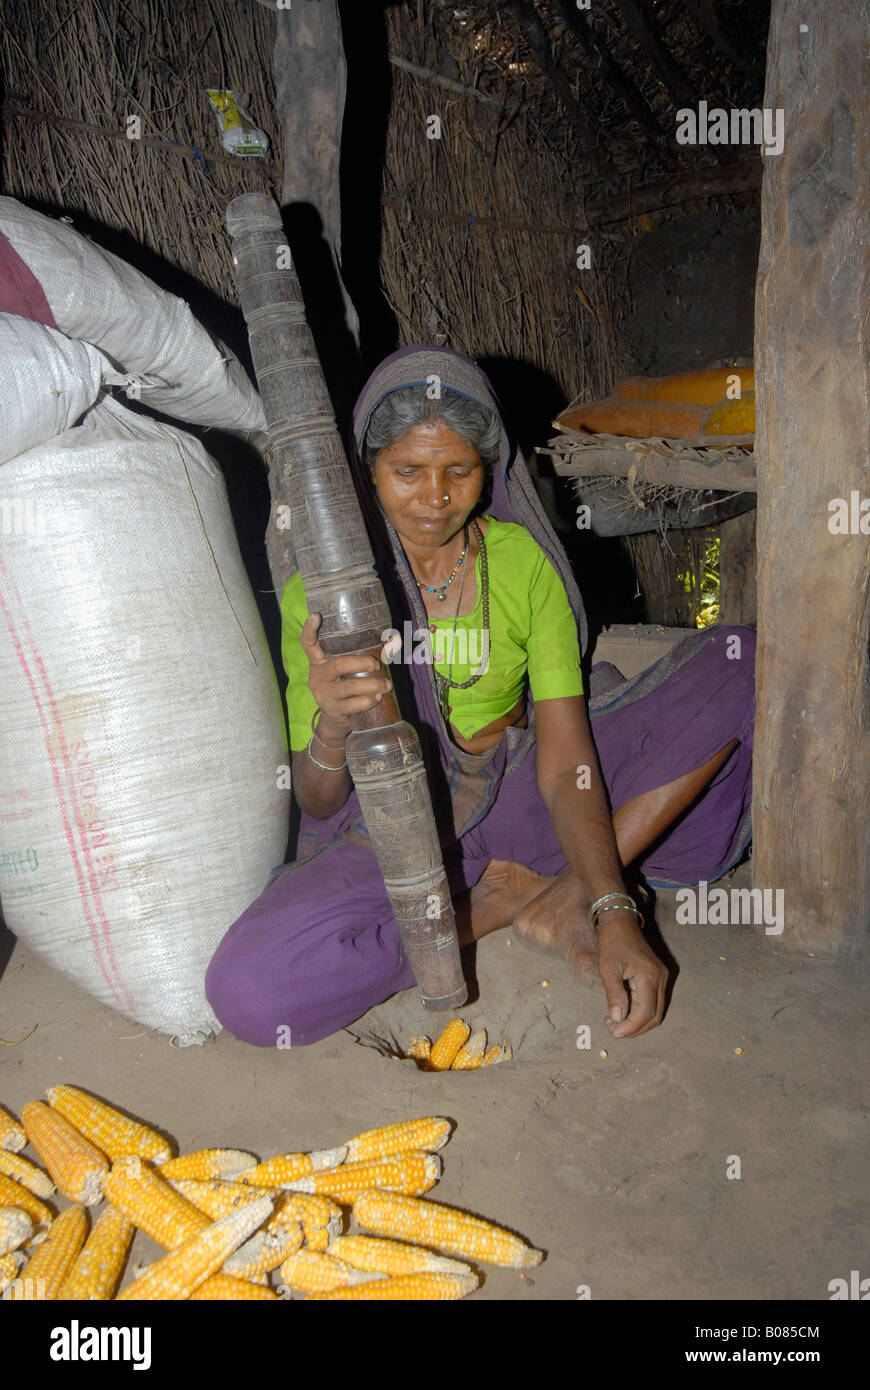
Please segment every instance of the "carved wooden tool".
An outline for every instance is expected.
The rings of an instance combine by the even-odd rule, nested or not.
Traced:
[[[274,455],[272,470],[273,518],[278,500],[290,507],[290,534],[310,610],[323,614],[318,640],[327,655],[369,653],[380,659],[382,633],[392,625],[383,589],[375,573],[373,555],[305,312],[298,279],[290,264],[279,208],[268,195],[251,193],[233,199],[226,209],[238,289]],[[417,733],[401,716],[392,690],[374,709],[354,717],[346,748],[347,761],[397,924],[426,1008],[453,1009],[467,1000],[455,924]],[[285,553],[270,549],[269,558],[279,599],[291,568]]]

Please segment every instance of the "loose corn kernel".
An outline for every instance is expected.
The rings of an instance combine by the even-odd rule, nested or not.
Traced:
[[[280,1267],[279,1276],[283,1284],[296,1292],[311,1294],[382,1278],[381,1274],[359,1271],[326,1254],[307,1250],[301,1250],[284,1260]]]
[[[113,1162],[133,1154],[159,1164],[171,1157],[171,1146],[165,1137],[149,1127],[124,1115],[112,1106],[72,1086],[58,1085],[47,1092],[50,1105]]]
[[[98,1219],[91,1233],[69,1271],[58,1295],[60,1301],[107,1301],[113,1298],[121,1277],[122,1270],[135,1233],[134,1225],[120,1208],[108,1204]]]
[[[460,1258],[513,1267],[531,1267],[541,1262],[544,1252],[534,1249],[513,1233],[455,1208],[397,1193],[373,1190],[359,1195],[354,1204],[354,1214],[359,1225],[380,1235],[427,1246]]]
[[[120,1208],[136,1226],[143,1230],[166,1249],[171,1249],[206,1229],[210,1225],[209,1218],[178,1193],[159,1173],[136,1156],[130,1156],[115,1163],[104,1182],[105,1195],[112,1204]]]
[[[12,1287],[11,1296],[14,1301],[50,1301],[58,1298],[58,1293],[75,1259],[85,1242],[88,1222],[84,1207],[77,1204],[64,1209],[53,1222],[46,1239],[38,1248],[24,1269],[20,1284]]]
[[[357,1235],[338,1237],[331,1241],[327,1249],[327,1253],[356,1269],[380,1272],[392,1276],[427,1272],[450,1274],[459,1274],[471,1272],[467,1264],[415,1246],[388,1239]]]
[[[438,1038],[433,1044],[428,1062],[428,1070],[440,1071],[450,1069],[458,1051],[469,1039],[471,1032],[470,1026],[460,1019],[454,1019],[447,1025]]]
[[[23,1127],[10,1113],[0,1106],[0,1148],[13,1152],[20,1152],[26,1145],[27,1140]]]
[[[35,1165],[16,1153],[0,1150],[0,1172],[11,1178],[25,1187],[36,1196],[43,1199],[51,1198],[57,1189],[50,1177]]]
[[[467,1296],[479,1285],[477,1274],[452,1275],[428,1273],[401,1276],[359,1286],[335,1289],[329,1292],[311,1294],[311,1298],[320,1301],[388,1301],[411,1300],[415,1301],[456,1299]]]
[[[39,1101],[31,1101],[22,1108],[22,1120],[29,1142],[42,1160],[61,1193],[73,1202],[94,1205],[102,1200],[102,1184],[108,1170],[107,1158],[63,1116]]]
[[[443,1147],[450,1135],[450,1121],[440,1117],[428,1117],[423,1119],[405,1121],[364,1132],[351,1139],[346,1146],[346,1164],[368,1162],[409,1152],[434,1151]]]
[[[154,1300],[187,1300],[197,1287],[217,1271],[233,1251],[246,1240],[267,1217],[272,1209],[272,1199],[265,1196],[257,1201],[238,1208],[189,1239],[154,1264],[138,1279],[118,1294],[118,1301]]]
[[[326,1195],[341,1203],[351,1203],[358,1194],[373,1188],[382,1188],[414,1195],[422,1195],[434,1186],[441,1174],[441,1160],[437,1155],[425,1153],[408,1153],[370,1163],[351,1164],[299,1179],[291,1185],[293,1190],[310,1194]]]
[[[213,1148],[201,1150],[179,1156],[159,1165],[159,1171],[168,1179],[185,1179],[205,1181],[211,1179],[233,1180],[257,1166],[257,1160],[252,1154],[234,1149]]]

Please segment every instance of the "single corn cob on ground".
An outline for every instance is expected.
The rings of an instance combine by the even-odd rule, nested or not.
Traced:
[[[478,1286],[479,1280],[477,1274],[452,1275],[428,1273],[399,1276],[359,1286],[335,1289],[329,1292],[311,1294],[311,1298],[320,1301],[413,1301],[458,1299],[466,1296]]]
[[[34,1223],[30,1214],[22,1208],[10,1206],[1,1206],[0,1211],[0,1256],[4,1256],[24,1244],[33,1234]]]
[[[311,1294],[381,1279],[385,1276],[375,1272],[361,1271],[343,1263],[330,1255],[309,1250],[301,1250],[283,1261],[280,1267],[279,1276],[283,1284],[296,1292]]]
[[[175,1301],[188,1299],[197,1287],[217,1271],[232,1252],[248,1238],[272,1211],[272,1199],[265,1196],[255,1202],[240,1207],[194,1236],[150,1267],[148,1271],[118,1295],[118,1301]]]
[[[481,1066],[488,1066],[497,1063],[511,1060],[512,1054],[511,1048],[506,1044],[494,1045],[485,1052],[481,1060]]]
[[[117,1161],[104,1181],[105,1195],[110,1202],[121,1209],[133,1223],[166,1249],[172,1249],[191,1237],[203,1232],[210,1224],[208,1217],[178,1193],[165,1178],[135,1155]]]
[[[4,1293],[18,1276],[21,1260],[18,1251],[6,1253],[0,1257],[0,1296]]]
[[[400,1122],[361,1133],[350,1140],[346,1146],[346,1164],[368,1162],[409,1152],[436,1151],[443,1147],[449,1137],[451,1125],[449,1120],[439,1117],[430,1117]]]
[[[172,1188],[198,1209],[215,1221],[238,1206],[258,1199],[264,1195],[276,1196],[281,1189],[273,1188],[269,1189],[246,1186],[239,1182],[216,1179],[205,1180],[185,1179],[171,1179]]]
[[[416,1061],[421,1064],[427,1063],[431,1052],[431,1041],[427,1036],[411,1038],[405,1057]]]
[[[130,1155],[136,1155],[156,1163],[161,1163],[171,1158],[171,1146],[166,1138],[147,1126],[126,1116],[110,1105],[74,1087],[59,1084],[47,1092],[50,1105],[113,1162]]]
[[[455,1208],[405,1195],[373,1190],[360,1195],[353,1206],[358,1225],[379,1235],[420,1244],[463,1259],[519,1268],[536,1266],[543,1258],[543,1252],[532,1248],[524,1240],[507,1230]]]
[[[415,1246],[388,1239],[358,1235],[336,1237],[327,1247],[327,1253],[356,1269],[380,1272],[392,1276],[427,1272],[449,1274],[462,1274],[472,1272],[467,1264]]]
[[[426,1153],[408,1153],[370,1163],[345,1165],[335,1170],[318,1173],[299,1179],[291,1185],[292,1190],[312,1194],[326,1195],[341,1203],[351,1203],[358,1194],[375,1187],[415,1195],[422,1195],[435,1185],[441,1173],[441,1160],[437,1155]]]
[[[303,1235],[301,1225],[297,1222],[270,1230],[265,1227],[257,1232],[231,1255],[221,1268],[223,1273],[236,1279],[250,1279],[268,1274],[302,1247]]]
[[[343,1163],[346,1153],[346,1145],[336,1148],[305,1153],[278,1155],[243,1173],[240,1179],[243,1183],[270,1188],[286,1186],[295,1179],[324,1170],[330,1170]]]
[[[27,1142],[26,1135],[22,1126],[10,1113],[0,1106],[0,1148],[12,1152],[19,1152],[25,1147]]]
[[[316,1194],[286,1193],[277,1200],[274,1216],[267,1222],[298,1220],[302,1227],[304,1243],[315,1252],[325,1252],[330,1240],[340,1235],[343,1225],[343,1215],[340,1207],[328,1197]]]
[[[445,1028],[432,1046],[427,1065],[427,1069],[437,1071],[450,1069],[458,1051],[468,1041],[471,1031],[469,1025],[460,1019],[453,1019]]]
[[[106,1301],[112,1299],[119,1284],[124,1264],[135,1233],[134,1225],[121,1209],[109,1204],[101,1214],[83,1247],[71,1267],[58,1294],[60,1301]]]
[[[109,1166],[106,1157],[63,1116],[40,1101],[31,1101],[22,1108],[22,1120],[29,1142],[42,1160],[61,1193],[72,1201],[94,1206],[102,1200],[102,1185]]]
[[[458,1050],[451,1067],[452,1070],[465,1070],[476,1069],[481,1065],[483,1056],[486,1050],[486,1030],[482,1029],[471,1033],[467,1043]]]
[[[235,1278],[219,1273],[211,1276],[190,1295],[189,1301],[277,1301],[277,1295],[271,1288],[249,1282],[245,1279]]]
[[[52,1197],[56,1188],[50,1177],[35,1165],[16,1153],[0,1150],[0,1172],[11,1178],[25,1187],[37,1197],[45,1199]]]
[[[75,1259],[85,1242],[88,1224],[87,1216],[83,1206],[76,1204],[65,1209],[53,1222],[46,1240],[39,1246],[22,1273],[20,1287],[12,1287],[12,1300],[52,1301],[58,1298],[58,1293]]]
[[[54,1219],[54,1213],[38,1198],[20,1184],[0,1173],[0,1207],[15,1207],[25,1210],[32,1218],[36,1228],[46,1229]]]
[[[160,1174],[170,1179],[208,1180],[213,1179],[233,1180],[257,1166],[257,1160],[255,1156],[246,1152],[233,1149],[214,1148],[201,1150],[179,1156],[159,1165]]]

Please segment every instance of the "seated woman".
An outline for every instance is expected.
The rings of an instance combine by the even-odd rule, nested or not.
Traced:
[[[402,712],[420,734],[462,944],[507,925],[560,953],[583,975],[603,983],[612,1036],[638,1035],[661,1021],[667,972],[643,938],[641,915],[626,888],[624,871],[669,888],[717,878],[739,861],[748,846],[754,682],[754,633],[721,625],[688,635],[662,660],[629,682],[609,665],[593,667],[587,711],[580,668],[586,617],[567,561],[543,511],[521,456],[510,448],[488,380],[472,361],[445,348],[406,348],[375,371],[356,405],[352,463],[396,629],[417,638],[390,665]],[[413,982],[342,751],[352,715],[376,705],[390,684],[372,657],[324,657],[298,572],[288,581],[281,601],[294,791],[302,812],[298,860],[274,870],[264,890],[224,937],[207,971],[206,994],[223,1026],[243,1040],[269,1047],[289,1028],[292,1045],[318,1041]]]

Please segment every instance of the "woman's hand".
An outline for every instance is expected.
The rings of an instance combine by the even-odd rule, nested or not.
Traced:
[[[326,739],[337,742],[346,737],[351,728],[351,716],[369,710],[377,704],[392,685],[383,673],[383,668],[373,656],[346,655],[329,658],[324,653],[317,639],[322,620],[320,613],[312,613],[301,629],[300,641],[310,663],[308,686],[321,712],[317,727]]]
[[[659,1024],[664,1011],[667,970],[648,945],[633,918],[628,913],[612,912],[605,916],[628,920],[603,922],[598,931],[598,968],[604,987],[608,1005],[606,1024],[613,1038],[638,1035]]]

